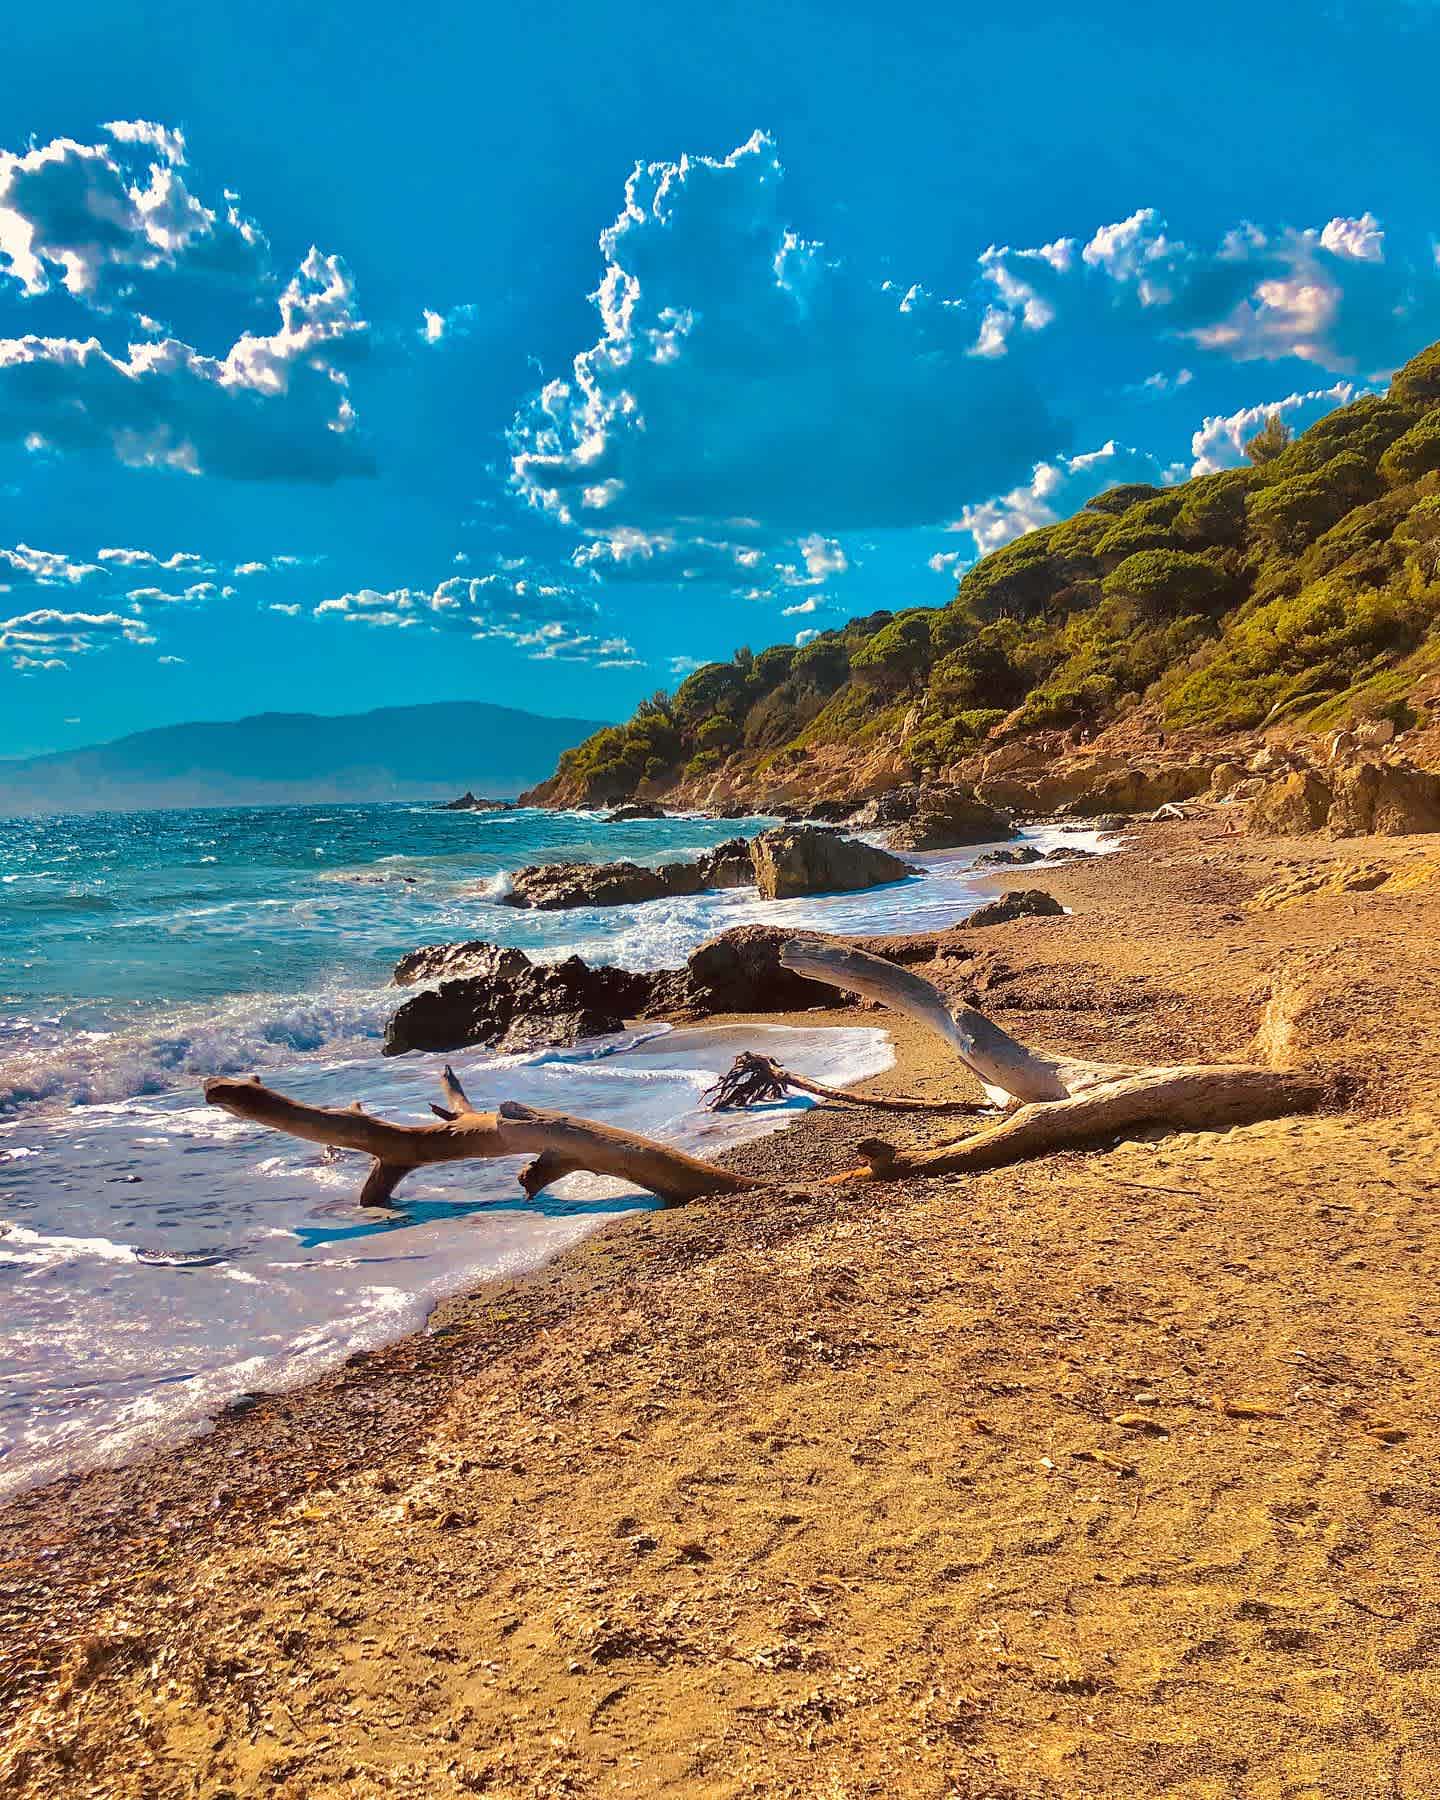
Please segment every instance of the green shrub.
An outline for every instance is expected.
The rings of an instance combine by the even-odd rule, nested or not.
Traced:
[[[1379,458],[1379,472],[1392,486],[1412,482],[1440,468],[1440,413],[1431,413],[1424,417],[1395,440]]]
[[[1151,617],[1172,617],[1209,610],[1226,594],[1229,585],[1221,572],[1201,556],[1174,550],[1143,550],[1128,557],[1104,578],[1101,589],[1106,599],[1127,598]]]

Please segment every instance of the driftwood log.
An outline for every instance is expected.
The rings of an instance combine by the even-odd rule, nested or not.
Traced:
[[[797,938],[782,948],[779,961],[793,972],[871,998],[931,1029],[949,1045],[993,1102],[1013,1108],[1002,1122],[946,1144],[906,1153],[877,1138],[859,1145],[871,1173],[880,1178],[985,1170],[1063,1149],[1088,1145],[1153,1123],[1188,1129],[1216,1129],[1311,1109],[1322,1098],[1322,1084],[1302,1074],[1251,1065],[1216,1064],[1153,1066],[1100,1062],[1045,1054],[1023,1046],[973,1007],[949,1004],[935,986],[911,970],[839,944]]]
[[[210,1079],[203,1088],[206,1101],[236,1116],[308,1141],[369,1154],[374,1160],[359,1199],[363,1205],[386,1206],[402,1178],[417,1168],[472,1158],[533,1156],[518,1178],[526,1195],[532,1198],[566,1175],[581,1171],[622,1178],[673,1204],[710,1194],[738,1192],[766,1185],[760,1180],[721,1168],[659,1142],[606,1124],[506,1101],[492,1112],[475,1111],[448,1064],[440,1080],[445,1106],[432,1106],[437,1124],[399,1125],[368,1116],[358,1105],[334,1110],[300,1103],[264,1086],[258,1080]]]
[[[780,961],[792,972],[876,1000],[936,1032],[980,1083],[991,1105],[1006,1108],[1004,1120],[938,1146],[903,1152],[881,1139],[868,1139],[859,1146],[867,1167],[849,1172],[883,1179],[985,1170],[1061,1150],[1096,1144],[1147,1125],[1213,1130],[1310,1109],[1322,1098],[1322,1085],[1303,1074],[1241,1064],[1154,1066],[1101,1062],[1049,1054],[1024,1046],[972,1007],[949,1003],[935,986],[912,970],[830,941],[795,939],[783,946]],[[403,1125],[372,1118],[358,1105],[334,1110],[300,1103],[251,1080],[216,1078],[205,1083],[205,1099],[235,1116],[314,1142],[368,1154],[374,1159],[360,1196],[363,1205],[386,1206],[402,1178],[417,1168],[471,1158],[530,1156],[519,1183],[531,1198],[565,1175],[580,1171],[621,1178],[669,1203],[763,1188],[765,1181],[727,1170],[667,1145],[602,1123],[506,1101],[490,1112],[476,1111],[447,1065],[435,1124]],[[738,1104],[779,1097],[788,1087],[826,1098],[908,1111],[979,1110],[972,1104],[883,1100],[824,1087],[787,1071],[770,1059],[746,1054],[716,1087]]]

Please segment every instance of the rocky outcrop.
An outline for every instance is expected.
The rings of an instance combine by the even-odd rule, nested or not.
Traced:
[[[757,889],[765,899],[783,899],[808,895],[856,891],[904,878],[914,872],[909,866],[887,852],[821,828],[787,824],[762,833],[751,845]]]
[[[919,851],[949,849],[1007,838],[1014,835],[1010,816],[977,799],[973,791],[963,786],[925,783],[900,786],[867,802],[848,821],[855,828],[869,830],[890,827],[886,842],[894,849]]]
[[[397,963],[395,978],[400,983],[442,979],[403,1003],[386,1026],[383,1054],[450,1051],[476,1045],[508,1053],[571,1044],[583,1038],[620,1030],[627,1019],[643,1016],[707,1017],[720,1012],[774,1012],[847,1005],[849,999],[836,988],[805,979],[780,966],[779,953],[793,932],[759,925],[736,928],[698,948],[681,968],[640,974],[608,966],[592,967],[576,956],[555,964],[535,964],[523,952],[481,941],[425,947]]]
[[[963,922],[967,928],[979,928],[1006,923],[1024,917],[1046,917],[1063,916],[1064,908],[1053,896],[1041,890],[1010,890],[995,900],[983,905]]]
[[[413,1051],[446,1051],[479,1044],[506,1052],[526,1051],[616,1031],[648,1002],[653,978],[610,967],[591,968],[576,956],[552,965],[536,965],[519,950],[496,946],[466,945],[470,973],[422,991],[402,1005],[387,1024],[382,1049],[387,1057]]]
[[[1041,853],[1029,844],[1011,848],[989,851],[976,858],[973,867],[978,868],[1023,866],[1044,860]],[[1073,854],[1089,854],[1085,852],[1069,852]]]
[[[422,946],[404,955],[395,966],[392,978],[396,985],[407,986],[472,974],[485,975],[494,973],[494,958],[502,952],[489,940],[469,940],[464,942]]]
[[[698,860],[649,867],[626,861],[598,864],[572,862],[530,866],[517,873],[510,892],[500,897],[503,905],[542,911],[635,904],[658,899],[692,895],[702,890],[754,886],[757,880],[750,842],[736,837],[704,853]]]
[[[676,863],[653,869],[627,861],[601,864],[561,863],[525,867],[515,876],[511,890],[501,897],[501,904],[518,908],[549,911],[578,907],[599,907],[631,904],[700,892],[704,884],[699,863]]]
[[[692,954],[684,969],[657,977],[652,1005],[698,1017],[723,1012],[767,1012],[849,1005],[850,998],[832,986],[811,981],[780,966],[779,951],[794,935],[792,931],[769,926],[740,926],[705,944]]]
[[[1330,788],[1319,776],[1308,770],[1297,770],[1265,785],[1250,804],[1246,825],[1251,834],[1277,837],[1306,835],[1320,830],[1327,819],[1332,797]]]
[[[1079,818],[1106,813],[1127,814],[1155,812],[1162,805],[1179,803],[1203,793],[1211,783],[1211,767],[1207,762],[1129,763],[1114,755],[1100,755],[1081,760],[1037,774],[1030,774],[1025,765],[992,773],[990,758],[976,791],[980,801],[1031,817],[1058,813]]]
[[[750,842],[742,837],[724,842],[703,854],[698,863],[701,879],[701,887],[705,889],[724,889],[753,886],[755,882],[755,866]]]
[[[1301,836],[1324,829],[1335,838],[1373,835],[1392,836],[1440,832],[1440,775],[1403,762],[1385,763],[1366,761],[1331,770],[1326,778],[1309,769],[1295,769],[1266,784],[1251,803],[1247,819],[1248,830],[1260,836]]]
[[[464,794],[450,801],[436,803],[439,810],[479,812],[501,810],[513,810],[513,803],[476,796],[473,792],[467,790]]]
[[[604,823],[611,824],[649,820],[663,819],[668,816],[663,807],[653,801],[632,801],[617,807],[606,816]]]
[[[1331,835],[1339,837],[1375,834],[1389,836],[1440,831],[1440,775],[1403,763],[1366,762],[1344,769],[1334,776],[1333,799],[1326,824]]]
[[[1219,764],[1212,770],[1209,788],[1210,797],[1218,800],[1225,798],[1246,781],[1246,769],[1241,765],[1230,760]]]

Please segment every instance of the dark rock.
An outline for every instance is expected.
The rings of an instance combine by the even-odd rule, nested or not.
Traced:
[[[634,821],[664,819],[667,815],[663,808],[655,802],[645,801],[632,801],[619,806],[609,813],[603,823],[612,824]]]
[[[490,975],[496,972],[495,959],[503,954],[500,948],[487,940],[471,940],[457,943],[422,946],[404,955],[395,966],[392,978],[397,986],[467,975]]]
[[[707,889],[722,889],[753,886],[756,879],[754,862],[749,841],[742,838],[735,838],[724,842],[703,854],[698,863],[701,887]]]
[[[1061,845],[1048,852],[1045,859],[1050,862],[1080,860],[1094,857],[1097,853],[1082,847],[1070,845]]]
[[[439,810],[472,811],[513,810],[513,803],[480,797],[467,790],[463,795],[451,801],[436,803]]]
[[[858,830],[892,827],[886,841],[893,849],[928,850],[954,848],[1014,836],[1010,816],[979,800],[969,788],[939,784],[911,784],[893,789],[869,802],[852,816],[849,823]]]
[[[985,927],[1004,923],[1027,916],[1046,917],[1063,915],[1064,909],[1054,897],[1042,890],[1010,890],[995,900],[981,907],[963,922],[967,928]]]
[[[630,904],[699,892],[703,884],[699,863],[676,863],[657,868],[644,867],[630,861],[601,864],[561,863],[532,866],[518,872],[510,892],[501,897],[501,904],[513,907],[543,910]]]
[[[615,1032],[648,1005],[655,978],[607,966],[591,968],[576,956],[552,965],[535,964],[517,948],[464,945],[472,972],[416,994],[399,1008],[386,1027],[382,1052],[388,1056],[414,1051],[449,1051],[477,1044],[510,1052],[574,1043],[581,1038]]]
[[[834,987],[808,980],[780,966],[780,949],[795,936],[793,931],[765,925],[740,926],[701,946],[689,958],[685,969],[657,978],[656,1001],[697,1016],[718,1012],[756,1012],[802,1010],[817,1006],[834,1007],[849,1004],[849,998]]]
[[[805,808],[801,816],[807,819],[836,823],[847,820],[856,810],[856,802],[852,799],[821,799],[815,801]]]
[[[913,873],[911,868],[890,853],[828,831],[802,825],[783,825],[760,834],[751,845],[757,888],[764,899],[782,899],[806,895],[856,891],[901,879]]]
[[[749,809],[740,802],[732,802],[710,809],[710,816],[718,820],[731,820],[749,816]]]
[[[973,867],[978,868],[1019,866],[1031,864],[1043,860],[1041,853],[1029,844],[1013,848],[990,851],[976,858]]]

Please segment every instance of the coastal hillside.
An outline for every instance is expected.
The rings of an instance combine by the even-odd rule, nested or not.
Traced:
[[[1346,719],[1388,716],[1403,728],[1440,674],[1440,348],[1432,346],[1398,370],[1386,394],[1368,395],[1328,415],[1294,440],[1276,417],[1248,446],[1248,465],[1165,486],[1114,486],[1068,519],[1025,535],[967,570],[948,606],[876,612],[809,639],[709,664],[568,752],[533,798],[549,804],[605,803],[631,797],[783,799],[814,792],[848,757],[850,771],[896,779],[963,775],[980,750],[1041,731],[1096,735],[1119,724],[1216,736],[1278,726],[1315,731]]]
[[[387,708],[341,716],[269,713],[226,722],[191,723],[141,732],[110,743],[21,761],[0,762],[0,815],[64,810],[379,800],[450,795],[465,787],[507,798],[538,778],[563,752],[597,730],[595,720],[552,718],[483,703],[457,702]]]

